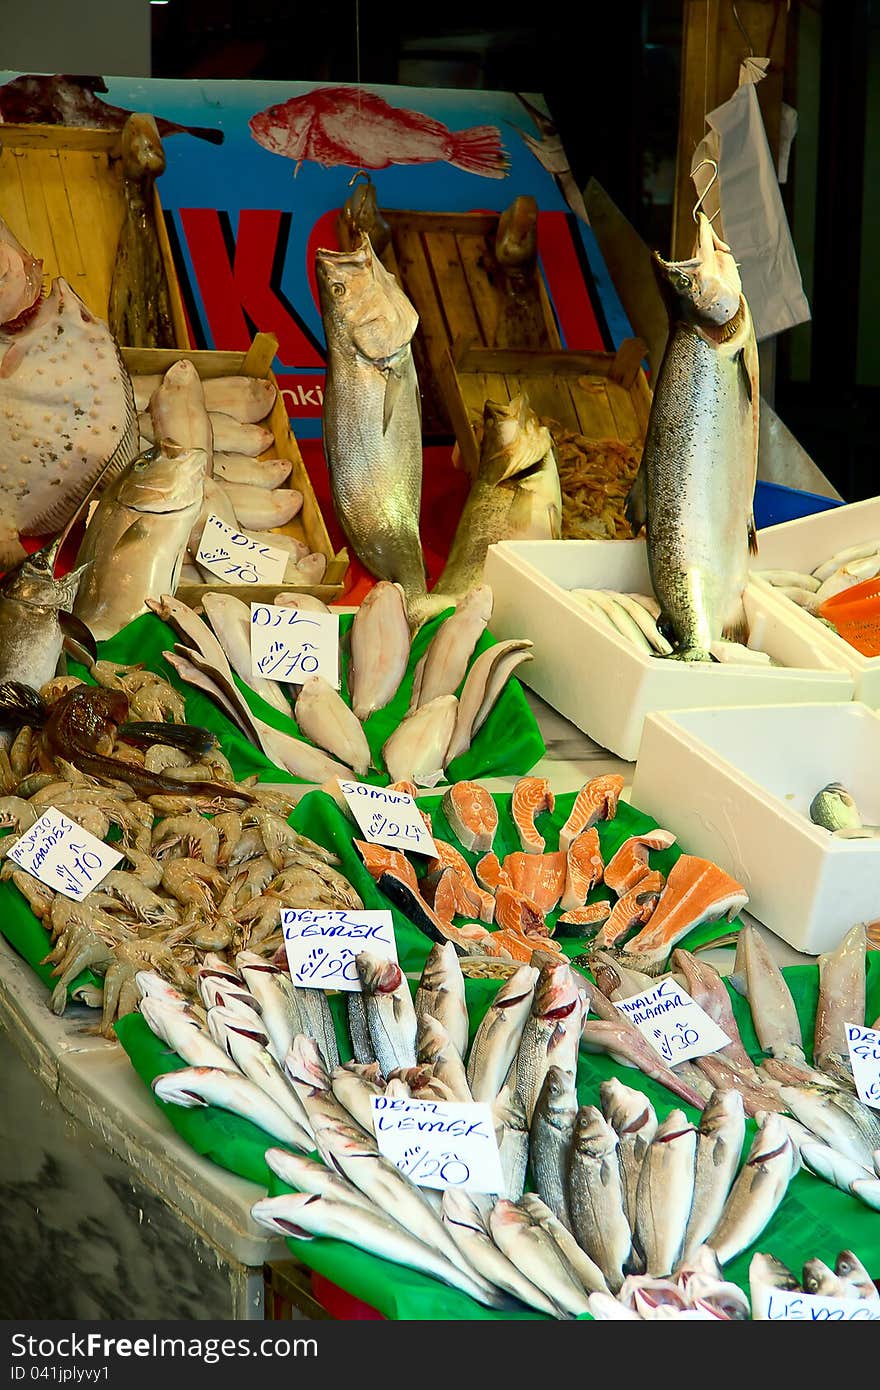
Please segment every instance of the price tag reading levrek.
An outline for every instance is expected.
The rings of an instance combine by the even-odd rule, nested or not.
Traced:
[[[396,962],[398,958],[391,911],[385,910],[344,911],[305,909],[282,909],[281,922],[291,978],[295,985],[309,988],[360,991],[361,985],[356,966],[356,956],[362,951]]]
[[[437,848],[414,799],[407,794],[340,778],[338,782],[344,797],[367,841],[391,848],[437,857]]]
[[[320,676],[335,688],[339,688],[339,616],[281,606],[251,603],[251,654],[253,675],[269,679],[301,685],[312,676]]]
[[[88,895],[123,858],[122,854],[77,825],[55,808],[51,808],[8,850],[8,857],[41,882],[69,899],[80,901]]]
[[[707,1013],[673,980],[667,978],[650,990],[636,996],[616,1002],[616,1008],[635,1025],[668,1065],[715,1052],[729,1044],[731,1040]]]
[[[497,1193],[503,1190],[503,1178],[490,1106],[485,1103],[438,1102],[372,1096],[374,1132],[380,1152],[418,1185],[435,1189],[460,1188],[483,1193]]]
[[[279,584],[283,581],[289,557],[284,550],[264,545],[235,530],[215,515],[210,515],[204,527],[197,555],[197,563],[229,584]]]
[[[774,1290],[768,1297],[765,1316],[767,1320],[850,1321],[880,1321],[880,1302],[851,1298],[839,1298],[795,1292]]]
[[[872,1108],[880,1109],[880,1030],[853,1024],[846,1024],[846,1032],[851,1065],[858,1095],[861,1101]]]

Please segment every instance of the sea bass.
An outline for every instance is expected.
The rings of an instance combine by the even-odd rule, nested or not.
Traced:
[[[99,640],[112,637],[146,608],[146,598],[157,598],[176,589],[192,524],[201,506],[207,459],[204,450],[182,448],[167,442],[150,448],[134,460],[124,473],[107,487],[87,527],[76,563],[89,566],[77,593],[74,610]]]
[[[57,538],[50,545],[26,558],[0,580],[0,682],[16,681],[37,691],[55,675],[66,635],[74,635],[81,627],[79,620],[73,618],[71,611],[85,569],[80,566],[58,580],[53,573],[59,547]]]
[[[653,586],[676,649],[673,660],[710,660],[709,648],[724,635],[741,641],[747,628],[741,599],[747,578],[749,550],[757,551],[752,510],[757,464],[759,392],[757,348],[752,321],[733,257],[701,212],[696,253],[692,260],[670,264],[655,254],[654,263],[668,305],[670,334],[653,397],[641,469],[630,495],[627,513],[635,529],[646,523],[648,559]]]

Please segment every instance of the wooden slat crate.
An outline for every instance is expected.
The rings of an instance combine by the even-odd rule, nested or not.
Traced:
[[[424,431],[428,435],[448,434],[453,426],[438,379],[446,354],[463,340],[487,348],[513,344],[522,349],[560,349],[559,333],[540,266],[535,271],[533,296],[526,301],[507,294],[503,272],[494,257],[494,244],[500,214],[422,212],[382,208],[382,215],[391,227],[392,242],[381,257],[387,269],[394,271],[419,314],[420,324],[412,347],[423,398]]]
[[[291,521],[277,530],[305,542],[311,550],[327,556],[327,565],[322,582],[311,585],[299,585],[285,582],[275,585],[181,584],[176,595],[185,603],[195,606],[205,592],[220,591],[234,595],[248,602],[271,602],[278,592],[287,591],[311,594],[328,602],[341,596],[349,556],[345,549],[335,553],[279,391],[271,413],[264,423],[272,431],[275,443],[262,457],[280,457],[291,460],[293,468],[284,486],[296,488],[303,496],[302,509]],[[279,345],[272,334],[257,334],[248,353],[235,352],[125,348],[122,352],[131,375],[163,374],[174,362],[185,358],[193,363],[202,379],[239,375],[267,378],[277,385],[271,367]]]
[[[265,1320],[288,1320],[292,1319],[329,1320],[331,1316],[316,1299],[312,1293],[310,1271],[296,1261],[283,1259],[270,1262],[264,1266],[265,1307]]]
[[[106,321],[112,277],[125,209],[120,162],[114,155],[120,132],[37,124],[3,124],[0,134],[0,214],[29,253],[42,259],[44,276],[65,278],[93,313]],[[154,186],[154,216],[168,283],[175,343],[182,349],[190,345],[179,287],[158,191]]]

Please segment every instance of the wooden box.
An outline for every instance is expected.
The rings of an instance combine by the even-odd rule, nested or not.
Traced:
[[[120,131],[33,124],[23,125],[3,124],[0,134],[0,214],[29,253],[43,260],[43,272],[48,278],[64,277],[93,313],[106,322],[112,277],[125,207],[119,159],[114,157]],[[181,349],[190,344],[180,291],[158,192],[154,186],[155,221],[168,283],[174,339]]]
[[[263,456],[280,457],[291,460],[293,468],[284,486],[295,488],[303,494],[301,511],[288,523],[277,530],[305,542],[311,550],[327,556],[327,565],[322,582],[312,585],[299,585],[285,582],[277,585],[182,584],[176,595],[185,603],[195,606],[205,592],[216,591],[232,594],[247,602],[271,602],[277,593],[287,591],[311,594],[327,602],[340,597],[348,564],[348,552],[344,549],[335,554],[279,391],[272,411],[264,423],[274,436],[274,444]],[[244,375],[275,380],[270,366],[277,352],[277,340],[270,334],[257,334],[247,354],[236,352],[124,348],[122,352],[131,375],[163,374],[175,361],[185,358],[193,363],[202,379],[234,375]]]

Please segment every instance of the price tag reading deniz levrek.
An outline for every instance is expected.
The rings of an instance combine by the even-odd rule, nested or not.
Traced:
[[[88,895],[123,858],[122,854],[73,822],[53,806],[8,850],[8,855],[17,864],[44,884],[67,898],[80,901]]]
[[[367,841],[405,852],[409,851],[437,857],[437,848],[414,799],[407,794],[354,781],[340,778],[338,782],[344,797]]]
[[[339,689],[339,615],[290,608],[283,606],[251,603],[251,657],[253,674],[267,679],[301,685],[312,676],[320,676],[335,688]]]
[[[417,1185],[437,1189],[460,1188],[483,1193],[499,1193],[503,1188],[503,1178],[490,1106],[485,1103],[437,1102],[375,1096],[372,1100],[374,1130],[379,1150]]]
[[[237,531],[215,515],[210,515],[204,527],[197,555],[198,564],[229,584],[279,584],[283,581],[289,557],[284,550],[264,545]]]
[[[853,1321],[880,1320],[880,1302],[851,1298],[839,1298],[788,1291],[774,1291],[768,1295],[766,1320]]]
[[[281,922],[292,982],[296,985],[309,988],[360,991],[361,985],[356,965],[356,956],[363,951],[397,962],[397,954],[392,915],[388,910],[344,910],[282,909]]]
[[[646,1039],[669,1065],[715,1052],[729,1044],[731,1040],[707,1013],[671,979],[664,979],[650,990],[636,996],[616,1002],[617,1009],[636,1025]]]
[[[871,1107],[880,1109],[880,1030],[853,1024],[846,1024],[846,1030],[848,1047],[853,1075],[860,1100]]]

